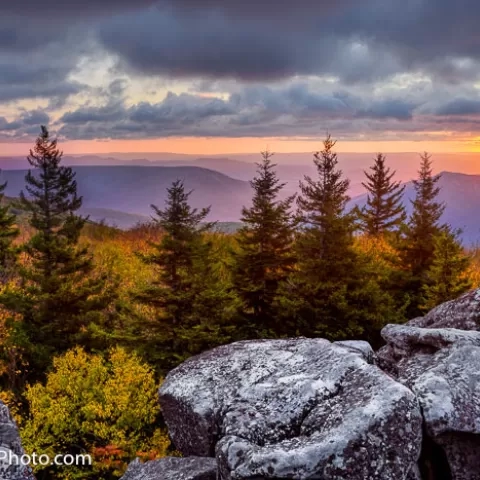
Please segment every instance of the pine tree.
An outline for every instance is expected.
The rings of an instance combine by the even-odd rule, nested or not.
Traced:
[[[156,215],[154,220],[164,233],[159,244],[152,244],[153,253],[140,256],[145,262],[154,266],[158,273],[157,280],[140,293],[134,295],[137,301],[153,310],[153,321],[148,323],[150,330],[146,355],[159,362],[164,370],[170,369],[189,356],[224,341],[223,334],[226,330],[222,328],[223,312],[229,299],[228,294],[217,282],[213,273],[212,245],[205,237],[215,224],[205,221],[211,208],[195,209],[190,206],[189,197],[192,192],[186,192],[182,181],[176,180],[169,189],[165,210],[151,205]]]
[[[354,249],[354,216],[346,211],[348,196],[349,181],[343,178],[342,171],[337,168],[338,161],[333,149],[335,143],[329,135],[325,141],[323,151],[315,154],[314,162],[319,173],[316,181],[307,176],[301,186],[302,194],[298,200],[302,221],[302,234],[298,242],[298,269],[290,282],[289,294],[293,308],[285,310],[294,318],[295,334],[318,335],[336,339],[362,335],[368,336],[379,329],[382,323],[389,319],[391,299],[384,296],[369,269],[368,262]]]
[[[253,203],[250,208],[243,207],[241,220],[244,225],[237,234],[239,250],[234,256],[234,285],[243,303],[243,314],[247,317],[255,335],[264,336],[274,336],[280,332],[279,319],[277,313],[277,303],[280,285],[287,279],[295,264],[293,248],[295,222],[291,210],[295,195],[282,200],[277,199],[285,185],[278,178],[275,171],[276,165],[271,162],[272,153],[265,150],[262,154],[263,162],[258,164],[257,175],[250,183],[254,191]]]
[[[421,155],[421,164],[417,179],[413,182],[415,190],[415,198],[412,202],[413,210],[402,236],[399,247],[400,253],[401,267],[404,273],[404,279],[400,283],[402,290],[410,296],[410,306],[408,310],[408,317],[414,317],[420,314],[419,306],[421,302],[421,294],[423,287],[427,282],[427,274],[433,263],[435,252],[435,237],[447,227],[440,222],[445,207],[437,201],[440,190],[437,184],[441,176],[433,176],[431,157],[427,152]]]
[[[5,195],[4,193],[8,183],[6,182],[0,185],[0,276],[3,281],[7,280],[10,271],[16,259],[16,251],[13,247],[13,243],[19,234],[19,230],[16,224],[16,216],[10,213],[10,208],[8,204],[5,204]]]
[[[42,125],[41,134],[27,159],[34,170],[29,170],[25,178],[27,194],[21,193],[21,201],[25,210],[30,213],[29,222],[35,233],[23,247],[27,260],[26,264],[20,271],[22,289],[4,293],[0,298],[0,302],[8,309],[22,316],[21,328],[29,346],[30,366],[34,374],[43,374],[50,363],[53,355],[62,353],[85,340],[86,331],[90,322],[99,321],[105,308],[109,305],[111,298],[104,292],[103,279],[95,276],[92,258],[87,249],[79,245],[79,238],[86,219],[75,214],[82,205],[82,198],[78,197],[75,175],[71,168],[61,166],[62,153],[57,147],[57,141],[51,139],[47,128]]]
[[[402,203],[402,198],[405,188],[401,186],[399,182],[392,181],[395,172],[390,173],[390,168],[386,168],[384,155],[378,154],[372,167],[370,167],[372,173],[364,172],[368,181],[362,184],[368,192],[367,205],[361,210],[356,210],[360,221],[360,229],[368,235],[373,236],[381,236],[394,229],[398,229],[406,220],[406,216],[405,209]]]
[[[422,286],[423,300],[422,310],[427,311],[442,303],[456,298],[469,290],[472,286],[471,282],[467,276],[466,272],[470,264],[470,260],[469,256],[465,254],[464,250],[458,238],[460,232],[453,232],[449,230],[445,230],[436,235],[434,239],[434,255],[432,263],[427,273],[427,283]]]

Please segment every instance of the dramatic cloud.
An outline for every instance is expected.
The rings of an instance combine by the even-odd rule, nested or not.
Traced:
[[[480,4],[473,0],[459,0],[453,9],[451,0],[326,0],[302,0],[281,2],[222,0],[89,0],[80,2],[26,0],[0,3],[0,136],[29,135],[25,117],[12,111],[16,101],[29,102],[33,111],[39,113],[35,102],[49,103],[45,113],[66,138],[151,138],[178,135],[217,136],[316,136],[327,129],[350,138],[362,135],[390,136],[428,132],[475,132],[480,111],[480,37],[477,33]],[[164,100],[150,92],[163,83]],[[84,59],[97,58],[98,69]],[[156,86],[142,90],[150,79]]]
[[[385,126],[384,120],[410,120],[415,105],[388,98],[369,101],[340,92],[327,94],[310,90],[307,83],[296,83],[285,88],[246,87],[233,94],[227,100],[183,93],[178,95],[170,92],[162,102],[155,104],[144,102],[128,107],[121,101],[112,98],[106,105],[98,107],[83,107],[65,114],[58,122],[64,125],[59,132],[67,138],[89,139],[94,138],[135,138],[179,136],[260,136],[317,135],[321,129],[327,129],[331,124],[342,125],[342,133],[346,121],[356,125],[355,131],[362,125],[365,129],[365,120],[371,120]]]
[[[40,131],[40,125],[45,125],[49,123],[50,119],[49,115],[45,112],[41,110],[34,110],[32,111],[22,111],[17,118],[9,122],[4,117],[0,117],[0,139],[6,140],[4,139],[19,141],[25,140],[30,140],[38,135]]]
[[[476,32],[480,5],[472,0],[463,0],[454,9],[448,0],[409,0],[402,2],[391,0],[366,0],[359,2],[315,2],[306,0],[297,2],[282,2],[273,8],[267,2],[177,1],[159,1],[156,6],[133,15],[120,15],[100,25],[99,39],[112,52],[117,54],[130,66],[140,72],[176,76],[234,77],[245,80],[285,78],[293,75],[320,74],[337,75],[349,82],[368,81],[412,69],[430,71],[448,81],[457,81],[458,77],[477,77],[479,72],[480,40]],[[471,62],[466,68],[462,61]]]

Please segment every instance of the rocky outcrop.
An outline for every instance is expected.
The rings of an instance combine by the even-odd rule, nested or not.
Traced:
[[[332,480],[480,480],[480,290],[469,293],[403,325],[387,325],[382,332],[386,345],[376,353],[363,341],[330,342],[320,339],[265,340],[240,342],[220,347],[188,360],[168,375],[159,392],[165,419],[176,447],[187,457],[131,465],[123,480],[261,480],[265,479]]]
[[[182,458],[170,457],[148,462],[141,464],[138,460],[131,463],[122,480],[216,480],[217,465],[215,459],[211,458],[197,458],[193,457],[187,458]]]
[[[333,344],[324,339],[290,339],[240,342],[218,348],[188,360],[168,375],[160,390],[160,400],[166,422],[175,445],[185,455],[217,456],[220,480],[267,478],[377,479],[381,480],[414,478],[421,445],[421,416],[417,401],[411,390],[397,382],[373,365],[373,352],[366,342],[352,342]]]
[[[452,328],[469,331],[471,330],[480,331],[480,289],[473,290],[454,300],[442,304],[428,312],[425,316],[414,319],[407,323],[407,325],[425,328]]]
[[[416,319],[404,325],[388,325],[381,333],[387,344],[377,354],[383,366],[399,381],[411,389],[417,397],[423,413],[425,434],[425,451],[421,462],[425,477],[432,474],[434,478],[450,478],[454,480],[480,480],[480,332],[477,324],[480,298],[479,291],[474,291],[455,300],[439,306],[421,319]],[[444,471],[440,477],[439,469]]]
[[[22,465],[21,458],[25,453],[22,447],[16,423],[13,419],[6,405],[0,401],[0,480],[35,480],[33,475],[29,467]]]

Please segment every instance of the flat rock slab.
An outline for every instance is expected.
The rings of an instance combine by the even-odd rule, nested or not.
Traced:
[[[1,454],[0,461],[0,480],[35,480],[30,468],[21,464],[19,460],[15,462],[15,458],[19,458],[25,453],[22,447],[20,438],[17,426],[10,413],[8,408],[4,403],[0,401],[0,450]],[[4,460],[4,458],[9,459],[13,459],[13,461]]]
[[[190,359],[169,373],[159,392],[163,414],[176,447],[186,455],[217,456],[220,480],[241,479],[323,479],[402,480],[411,477],[420,453],[422,419],[417,400],[411,390],[394,380],[371,363],[371,350],[362,342],[334,344],[322,339],[265,340],[240,342],[220,347]]]
[[[186,457],[188,458],[170,457],[144,463],[135,461],[130,464],[127,471],[121,480],[216,480],[217,465],[215,459],[209,458]]]

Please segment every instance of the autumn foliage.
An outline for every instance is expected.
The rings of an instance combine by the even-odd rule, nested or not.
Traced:
[[[73,170],[61,166],[61,153],[44,128],[31,155],[32,172],[26,176],[27,193],[22,198],[25,214],[16,218],[0,192],[0,399],[7,403],[18,420],[26,451],[49,454],[86,453],[93,457],[92,467],[37,468],[37,479],[119,479],[129,462],[138,457],[144,460],[177,454],[167,438],[157,397],[157,388],[168,371],[190,356],[225,343],[260,337],[320,336],[333,340],[353,337],[370,341],[375,348],[381,345],[380,329],[388,323],[403,322],[480,284],[480,253],[463,249],[456,232],[441,223],[442,206],[437,201],[438,190],[428,154],[421,158],[412,215],[408,217],[401,202],[402,187],[395,181],[384,156],[379,154],[366,178],[369,200],[365,209],[347,210],[349,183],[338,166],[335,143],[329,136],[315,155],[316,176],[304,179],[298,198],[280,199],[283,186],[277,179],[270,152],[265,152],[252,185],[253,206],[243,209],[243,227],[237,233],[221,234],[207,220],[208,210],[191,207],[188,190],[179,179],[169,188],[167,204],[153,207],[153,221],[126,231],[88,221],[77,214],[82,201]]]

